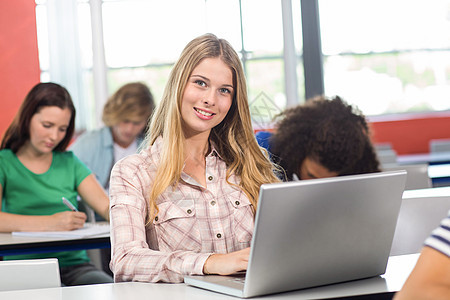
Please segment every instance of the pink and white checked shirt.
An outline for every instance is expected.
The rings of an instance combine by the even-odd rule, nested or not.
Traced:
[[[157,167],[159,163],[162,140],[158,138],[152,146],[138,154],[129,156],[118,162],[112,170],[110,185],[110,212],[112,255],[111,266],[116,282],[126,281],[165,282],[182,282],[184,274],[202,274],[203,266],[207,258],[213,253],[228,253],[249,247],[254,226],[254,217],[251,204],[245,194],[239,189],[226,182],[226,165],[214,148],[206,158],[206,168],[207,188],[203,187],[187,174],[182,172],[182,182],[176,188],[170,187],[157,199],[159,213],[153,222],[147,225],[148,203],[151,185],[155,179]],[[230,183],[238,184],[239,178],[232,175],[229,179]]]

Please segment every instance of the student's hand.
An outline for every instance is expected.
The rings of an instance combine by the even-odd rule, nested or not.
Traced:
[[[83,227],[87,217],[85,213],[81,212],[69,211],[65,211],[63,212],[56,213],[51,216],[51,222],[49,225],[49,231],[62,231],[78,229]]]
[[[205,274],[211,274],[228,275],[240,271],[246,270],[247,268],[250,251],[250,248],[246,248],[244,249],[226,254],[214,254],[209,257],[206,261],[204,265],[203,270]]]

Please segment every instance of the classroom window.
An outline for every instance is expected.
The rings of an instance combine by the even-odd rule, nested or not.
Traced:
[[[73,4],[62,4],[54,0],[37,0],[37,20],[39,27],[39,49],[41,57],[42,81],[59,80],[57,73],[47,61],[51,61],[51,50],[48,46],[54,36],[48,37],[48,19],[57,19],[53,22],[63,22],[62,15],[72,14],[73,24],[77,32],[76,42],[81,50],[74,54],[79,56],[78,83],[68,90],[73,94],[72,89],[82,89],[79,94],[82,101],[75,101],[78,110],[84,111],[85,119],[77,121],[79,129],[88,129],[98,127],[101,108],[106,99],[95,99],[99,83],[94,73],[95,65],[95,46],[91,40],[95,30],[91,23],[94,17],[99,17],[102,21],[103,47],[105,78],[107,92],[109,96],[122,85],[131,81],[142,81],[149,85],[157,103],[161,99],[164,87],[173,64],[188,41],[197,36],[206,32],[211,32],[229,41],[241,57],[249,86],[249,101],[255,100],[262,92],[281,109],[286,106],[286,98],[284,90],[283,28],[281,6],[279,1],[262,2],[255,0],[231,0],[227,1],[215,0],[170,0],[166,1],[146,0],[68,0],[63,2]],[[298,2],[292,5],[296,18],[300,15]],[[59,41],[75,38],[60,33]],[[101,10],[94,10],[92,2],[100,3]],[[56,7],[59,13],[51,15],[51,10]],[[76,11],[68,7],[77,7]]]
[[[415,0],[385,0],[369,1],[347,0],[319,0],[321,34],[322,38],[322,49],[324,56],[324,76],[325,94],[330,95],[339,95],[348,101],[357,105],[366,115],[450,110],[450,0],[427,1]]]
[[[107,97],[125,82],[140,80],[148,84],[158,102],[161,98],[170,68],[187,42],[199,34],[210,32],[227,39],[240,54],[247,77],[250,103],[263,95],[281,110],[289,104],[303,102],[305,93],[302,57],[302,33],[300,3],[305,0],[287,0],[262,2],[255,0],[170,0],[166,1],[148,0],[36,0],[39,52],[42,81],[55,81],[66,84],[78,109],[77,128],[88,129],[100,126],[101,109]],[[318,0],[324,76],[324,93],[329,96],[339,95],[349,102],[355,104],[367,115],[450,110],[450,21],[450,0],[421,1],[417,0],[387,0],[369,1],[347,0]],[[94,15],[101,20],[104,62],[104,84],[94,73],[99,46],[92,42],[95,30],[91,23]],[[294,58],[286,62],[285,29],[292,28]],[[281,6],[289,2],[292,25],[287,24]],[[295,96],[288,101],[287,86],[295,81]],[[286,72],[288,64],[294,66],[295,72]],[[97,93],[102,86],[106,90],[103,97]],[[100,10],[92,10],[93,3],[99,3]]]

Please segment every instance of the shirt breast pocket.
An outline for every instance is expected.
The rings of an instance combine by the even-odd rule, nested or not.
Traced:
[[[197,223],[195,209],[193,200],[182,200],[175,203],[170,201],[161,203],[158,205],[159,211],[153,222],[157,234],[159,249],[161,251],[169,251],[184,250],[200,252],[201,248],[201,238]]]
[[[231,207],[232,215],[232,229],[235,233],[235,238],[239,244],[239,248],[249,247],[252,237],[254,225],[254,219],[253,206],[248,199],[245,194],[241,191],[235,191],[231,193],[226,195],[228,203]]]

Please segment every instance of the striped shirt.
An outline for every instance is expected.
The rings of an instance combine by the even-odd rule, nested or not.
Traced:
[[[249,247],[254,226],[253,208],[245,194],[238,188],[226,182],[226,165],[214,148],[206,158],[206,173],[207,185],[205,189],[186,173],[182,172],[182,182],[175,187],[169,187],[157,199],[159,212],[155,220],[148,224],[148,201],[152,184],[154,181],[160,158],[162,139],[158,138],[153,145],[137,154],[126,157],[115,165],[111,173],[110,190],[110,212],[112,253],[111,266],[115,281],[182,282],[184,275],[201,275],[205,261],[213,253],[228,253]],[[238,185],[240,179],[232,174],[228,182]]]
[[[447,217],[443,219],[439,227],[434,230],[429,237],[425,240],[425,245],[435,249],[440,252],[444,254],[448,257],[450,257],[450,210]]]

